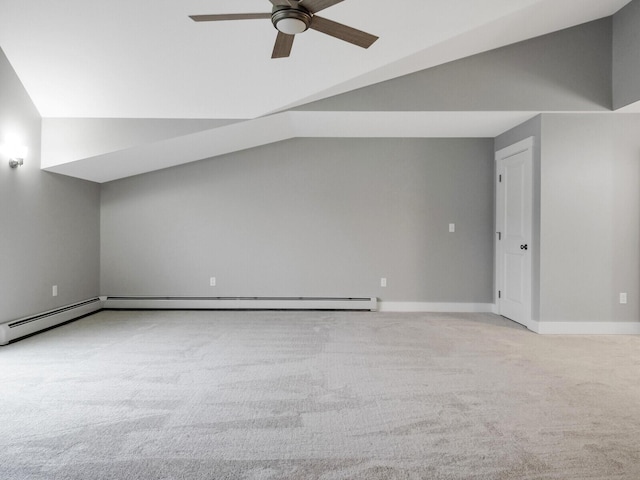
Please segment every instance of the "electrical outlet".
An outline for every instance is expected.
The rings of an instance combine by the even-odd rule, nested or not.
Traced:
[[[455,231],[455,225],[454,223],[450,223],[449,226],[449,231],[450,233],[454,233]]]
[[[383,277],[380,280],[380,286],[383,287],[387,287],[387,278]]]
[[[53,297],[57,297],[58,295],[58,287],[57,285],[53,285],[52,288],[52,295]]]
[[[216,285],[216,277],[210,277],[210,285],[211,287],[215,287]]]
[[[620,293],[619,296],[619,303],[622,304],[627,304],[627,293]]]

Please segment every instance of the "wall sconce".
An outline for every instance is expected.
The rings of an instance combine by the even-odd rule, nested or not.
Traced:
[[[8,137],[3,145],[0,145],[0,149],[9,159],[9,164],[10,168],[16,168],[24,164],[24,158],[27,153],[27,147],[14,137]]]
[[[24,163],[24,159],[22,158],[10,158],[9,162],[10,168],[17,168],[18,166],[22,166]]]

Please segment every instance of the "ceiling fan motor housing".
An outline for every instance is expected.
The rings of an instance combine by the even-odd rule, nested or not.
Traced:
[[[271,19],[274,26],[277,30],[285,34],[294,35],[306,31],[310,26],[312,19],[312,15],[301,6],[292,7],[288,6],[275,6],[273,10]]]

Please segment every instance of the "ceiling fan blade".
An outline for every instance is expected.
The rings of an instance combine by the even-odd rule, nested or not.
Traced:
[[[320,11],[330,7],[345,0],[302,0],[300,3],[303,7],[307,9],[310,13],[314,14]]]
[[[200,22],[220,21],[237,20],[264,19],[271,19],[271,13],[241,13],[239,14],[229,14],[207,15],[191,15],[190,17],[193,21]]]
[[[370,34],[342,24],[317,16],[313,16],[310,28],[363,48],[369,48],[379,37]]]
[[[290,56],[295,35],[288,35],[281,32],[278,32],[271,59],[280,58],[285,58]]]

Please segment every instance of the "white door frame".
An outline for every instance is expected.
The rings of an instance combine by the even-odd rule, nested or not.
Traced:
[[[498,237],[504,232],[502,210],[504,200],[499,177],[502,173],[501,168],[501,163],[513,156],[529,151],[529,155],[525,161],[527,172],[525,190],[528,203],[528,211],[529,223],[527,229],[530,237],[526,241],[529,247],[524,256],[525,262],[523,284],[525,292],[523,299],[523,317],[515,321],[531,328],[531,319],[532,255],[531,250],[533,246],[531,241],[533,234],[533,153],[534,137],[530,137],[495,152],[496,181],[495,196],[496,200],[495,211],[496,226],[495,249],[495,291],[496,313],[502,315],[500,292],[504,292],[504,277],[502,268],[504,243]]]

